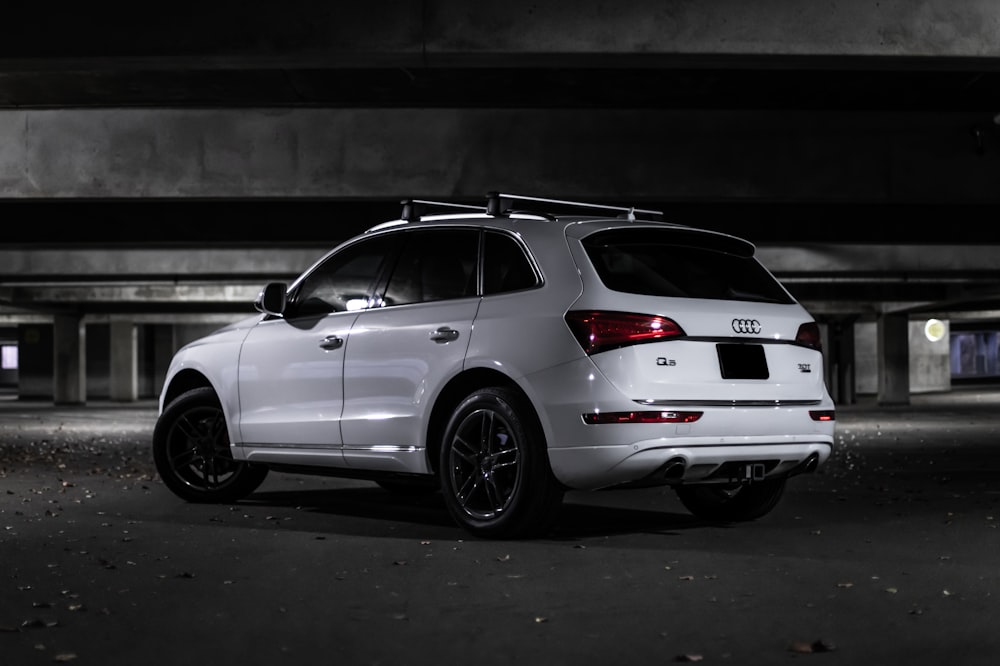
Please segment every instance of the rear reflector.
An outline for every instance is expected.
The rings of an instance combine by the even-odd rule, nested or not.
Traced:
[[[691,423],[700,419],[704,412],[651,411],[640,411],[636,412],[611,412],[582,414],[585,424],[605,424],[642,423],[646,424],[655,423]]]
[[[667,317],[611,311],[570,311],[565,316],[566,322],[580,345],[588,355],[636,344],[661,340],[667,338],[686,335],[680,326]]]
[[[809,410],[810,417],[815,421],[835,421],[835,410]]]

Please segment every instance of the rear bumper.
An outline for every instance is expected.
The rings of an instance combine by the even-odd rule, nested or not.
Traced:
[[[564,484],[573,489],[590,490],[635,482],[672,484],[691,483],[730,483],[736,481],[784,477],[816,470],[824,464],[832,452],[832,437],[818,441],[797,441],[792,436],[787,443],[776,443],[773,438],[766,441],[756,441],[752,437],[737,445],[714,445],[673,442],[668,446],[663,446],[663,440],[622,445],[567,447],[549,450],[550,463],[556,477]]]
[[[836,409],[822,383],[807,392],[796,386],[793,390],[766,382],[747,382],[737,390],[725,385],[690,386],[684,400],[673,401],[663,396],[626,396],[608,381],[585,359],[525,378],[525,388],[537,409],[545,433],[552,472],[561,483],[572,489],[599,489],[665,475],[662,482],[682,483],[711,482],[743,463],[764,464],[764,478],[782,476],[821,466],[831,454],[836,421],[815,421],[809,413]],[[648,411],[700,411],[699,420],[682,423],[623,423],[585,424],[584,413]],[[735,395],[753,399],[726,405],[726,400]],[[673,468],[669,475],[664,474],[668,466]]]

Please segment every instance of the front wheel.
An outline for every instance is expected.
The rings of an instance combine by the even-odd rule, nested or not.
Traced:
[[[223,411],[217,397],[211,388],[197,388],[180,395],[167,406],[156,422],[153,435],[153,454],[155,466],[164,485],[179,497],[191,502],[232,502],[249,495],[263,482],[268,472],[267,468],[234,460],[230,448],[230,441]]]
[[[753,520],[761,517],[770,512],[777,504],[784,492],[786,479],[781,478],[734,485],[702,485],[678,486],[675,490],[680,502],[695,516],[707,520],[721,522],[740,522]]]
[[[446,428],[440,454],[441,487],[447,508],[457,523],[473,535],[490,538],[518,538],[541,535],[553,524],[562,501],[564,490],[551,473],[545,439],[530,407],[519,395],[507,389],[496,387],[477,390],[468,396],[455,410]]]

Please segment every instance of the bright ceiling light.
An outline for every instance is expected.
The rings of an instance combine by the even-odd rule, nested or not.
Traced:
[[[940,340],[945,336],[946,330],[946,326],[941,320],[935,319],[928,319],[924,327],[924,332],[927,339],[932,342],[936,342]]]

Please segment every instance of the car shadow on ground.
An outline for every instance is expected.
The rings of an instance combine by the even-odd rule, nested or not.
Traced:
[[[685,530],[710,526],[709,524],[696,518],[690,514],[615,506],[609,506],[592,503],[583,504],[565,503],[561,509],[559,517],[550,536],[565,539],[590,538],[635,533],[669,535],[676,535]]]
[[[471,538],[469,534],[457,526],[450,517],[439,493],[395,493],[377,487],[367,488],[282,490],[258,492],[239,502],[239,506],[293,509],[311,514],[344,518],[344,522],[324,524],[326,530],[339,532],[362,533],[366,536],[405,536],[411,526],[415,537],[427,536],[427,529],[442,530],[440,537]],[[543,538],[569,540],[635,533],[675,534],[681,531],[708,525],[688,514],[599,504],[564,502],[554,527]]]

